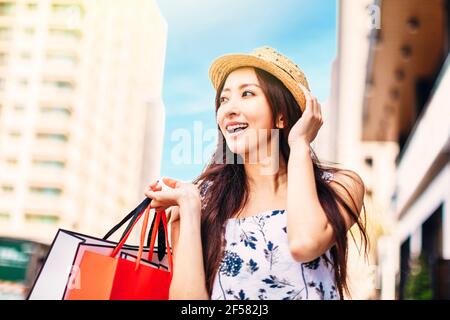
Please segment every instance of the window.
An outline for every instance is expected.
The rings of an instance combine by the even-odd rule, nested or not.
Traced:
[[[38,7],[38,4],[36,3],[27,3],[26,5],[26,9],[29,11],[36,11]]]
[[[57,80],[53,81],[44,81],[44,86],[51,90],[58,90],[71,91],[74,89],[74,85],[71,82],[62,80]]]
[[[27,88],[29,83],[30,82],[26,79],[23,79],[19,80],[19,85],[23,88]]]
[[[10,219],[10,214],[6,212],[0,212],[0,221],[5,221]]]
[[[10,40],[11,38],[11,28],[5,27],[0,27],[0,40]]]
[[[62,106],[55,106],[53,107],[42,107],[40,110],[41,114],[48,115],[55,115],[68,117],[71,115],[71,111],[67,108]]]
[[[14,192],[14,187],[11,185],[3,185],[2,187],[2,191],[5,193],[10,193]]]
[[[5,15],[10,15],[14,13],[15,7],[14,3],[10,2],[1,2],[0,5],[0,16]]]
[[[32,56],[30,52],[29,51],[25,51],[20,53],[20,58],[23,60],[30,60]]]
[[[77,42],[79,41],[81,37],[81,33],[80,32],[76,30],[56,29],[51,29],[50,28],[49,33],[50,38],[54,41],[62,41]]]
[[[16,139],[22,138],[21,137],[21,132],[17,131],[11,131],[9,135],[10,135],[11,138]]]
[[[23,105],[19,104],[18,104],[14,106],[14,111],[17,112],[21,113],[22,112],[26,109],[25,108]]]
[[[72,67],[76,66],[77,62],[77,59],[73,54],[69,53],[48,53],[47,56],[47,60],[52,64],[57,64],[63,66],[67,66]]]
[[[53,197],[57,197],[61,195],[62,194],[62,190],[60,188],[50,187],[30,187],[29,190],[31,194],[35,195],[48,196]]]
[[[25,220],[30,223],[40,223],[55,224],[59,221],[59,217],[55,215],[45,215],[41,214],[25,213]]]
[[[64,142],[68,141],[68,139],[67,135],[63,134],[47,133],[37,133],[36,136],[37,139],[43,141],[51,141]]]
[[[52,11],[53,13],[58,15],[62,14],[73,15],[78,17],[82,17],[83,12],[82,8],[78,5],[72,4],[53,4],[52,7]]]
[[[35,167],[52,168],[59,168],[61,169],[65,167],[65,163],[61,161],[53,160],[33,160],[33,164]]]
[[[10,165],[14,166],[18,164],[18,160],[15,158],[8,158],[6,161],[7,164]]]
[[[0,65],[6,65],[8,57],[8,54],[4,52],[0,52]]]
[[[23,33],[28,36],[34,36],[35,32],[35,29],[32,27],[26,27],[23,29]]]

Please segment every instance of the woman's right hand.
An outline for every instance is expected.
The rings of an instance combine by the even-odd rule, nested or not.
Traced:
[[[158,185],[158,181],[153,182],[148,188],[145,193],[145,196],[152,199],[150,207],[155,209],[157,212],[165,210],[169,207],[174,206],[184,207],[189,205],[190,209],[194,208],[199,210],[188,210],[190,211],[199,212],[201,207],[199,190],[194,184],[182,182],[171,178],[163,178],[163,182],[170,187],[164,190]]]

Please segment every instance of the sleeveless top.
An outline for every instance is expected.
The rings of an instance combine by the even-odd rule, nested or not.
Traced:
[[[287,234],[287,210],[271,210],[247,217],[227,219],[225,230],[225,238],[226,244],[222,260],[216,275],[211,297],[212,300],[263,300],[267,299],[274,300],[329,299],[339,299],[339,293],[336,287],[334,274],[333,261],[329,250],[315,260],[305,263],[295,261],[289,250]],[[331,172],[325,171],[321,178],[328,182],[334,177]]]

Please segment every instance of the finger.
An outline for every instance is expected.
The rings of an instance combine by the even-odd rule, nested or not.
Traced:
[[[158,185],[154,186],[152,186],[151,189],[153,191],[161,191],[162,189],[162,187]]]
[[[323,123],[322,107],[320,103],[318,102],[317,106],[319,115],[320,117],[321,123]]]
[[[155,192],[153,191],[148,191],[147,193],[149,197],[162,203],[175,203],[178,196],[177,192],[179,192],[175,189],[170,189],[172,190],[164,190]]]
[[[150,184],[149,187],[150,188],[157,186],[157,184],[158,180],[156,180]]]
[[[314,96],[313,98],[314,104],[313,102],[314,109],[314,113],[317,119],[320,119],[320,115],[319,104],[317,97]]]
[[[304,112],[312,112],[313,104],[312,98],[310,93],[306,87],[299,83],[299,87],[301,88],[304,93],[305,98],[306,100],[306,104]]]
[[[177,188],[179,185],[179,181],[171,178],[165,177],[162,178],[162,179],[164,183],[168,186],[172,188]]]
[[[156,200],[152,200],[150,204],[150,208],[156,208],[161,206],[161,203],[160,202]]]

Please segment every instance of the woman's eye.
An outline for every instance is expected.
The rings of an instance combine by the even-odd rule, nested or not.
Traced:
[[[252,93],[250,94],[254,95],[253,92],[249,91],[245,91],[244,90],[243,95],[246,93]]]
[[[226,97],[221,97],[219,100],[221,105],[225,100],[226,99],[228,99]]]

